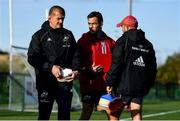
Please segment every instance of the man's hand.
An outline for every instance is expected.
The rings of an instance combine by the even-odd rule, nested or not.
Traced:
[[[113,87],[109,86],[106,87],[107,93],[111,94],[112,92]]]
[[[79,74],[78,71],[73,71],[71,74],[64,78],[66,80],[68,81],[66,82],[70,82],[75,79],[78,75]]]
[[[92,66],[92,71],[95,73],[99,72],[98,73],[103,71],[103,67],[101,65],[95,66],[94,62]]]
[[[62,76],[61,73],[61,67],[56,65],[53,65],[52,70],[51,71],[53,75],[57,78],[61,77]]]

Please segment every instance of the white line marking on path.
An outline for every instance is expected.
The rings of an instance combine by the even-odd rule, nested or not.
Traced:
[[[164,112],[152,114],[144,115],[143,118],[152,117],[163,115],[174,113],[180,112],[180,108],[179,110],[176,110]],[[128,118],[124,119],[122,119],[119,121],[128,120],[132,118]]]

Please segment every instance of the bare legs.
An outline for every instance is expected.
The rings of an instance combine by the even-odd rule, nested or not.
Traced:
[[[142,105],[135,103],[132,102],[130,103],[131,117],[133,121],[138,121],[142,120]],[[120,116],[124,108],[123,106],[122,108],[115,112],[111,113],[110,117],[109,118],[110,121],[118,121],[120,118]]]

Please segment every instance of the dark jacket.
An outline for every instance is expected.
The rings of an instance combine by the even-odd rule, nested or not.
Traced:
[[[107,86],[110,86],[114,87],[115,94],[120,95],[118,94],[133,96],[145,96],[153,85],[155,81],[156,76],[157,68],[155,53],[153,46],[145,37],[145,33],[141,30],[132,29],[124,33],[116,42],[115,49],[114,47],[113,53],[111,66],[109,71],[107,74],[106,78],[107,82]]]
[[[76,71],[79,67],[79,56],[77,46],[77,44],[71,31],[68,30],[64,28],[57,29],[53,29],[49,26],[49,22],[47,21],[45,22],[44,22],[40,30],[35,33],[32,37],[32,39],[30,43],[27,55],[28,55],[28,62],[35,68],[36,76],[37,88],[46,87],[48,86],[53,88],[54,85],[58,85],[56,79],[51,72],[52,66],[54,65],[58,65],[63,68],[71,68]]]

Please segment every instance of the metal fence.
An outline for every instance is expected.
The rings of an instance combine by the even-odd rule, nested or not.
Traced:
[[[158,82],[156,82],[154,86],[150,91],[150,92],[146,97],[145,99],[151,100],[152,99],[165,100],[163,99],[172,100],[179,100],[180,98],[180,85],[177,83],[172,83],[162,84]]]
[[[21,111],[37,111],[38,104],[36,86],[36,82],[34,81],[33,80],[30,75],[20,74],[14,74],[11,76],[10,77],[8,73],[0,73],[0,109],[7,109]],[[73,88],[73,94],[72,105],[72,109],[79,109],[81,108],[81,104],[78,93],[77,92],[75,88]],[[55,102],[53,109],[55,112],[57,110],[57,106]]]
[[[14,77],[10,78],[13,80],[11,84],[11,92],[12,90],[11,98],[9,93],[10,91],[9,78],[9,74],[7,73],[0,73],[0,109],[9,109],[9,107],[10,105],[12,110],[13,109],[23,111],[27,109],[37,109],[37,93],[35,89],[35,83],[31,83],[31,82],[27,75],[16,75],[14,79]],[[145,97],[145,101],[158,100],[166,100],[164,99],[173,100],[180,100],[180,85],[177,83],[169,83],[164,85],[160,83],[156,82],[154,86],[150,91],[149,94]],[[78,83],[75,84],[76,90],[80,90],[76,88],[79,87]],[[78,91],[77,91],[78,93],[80,92]],[[77,103],[76,101],[75,104]]]

